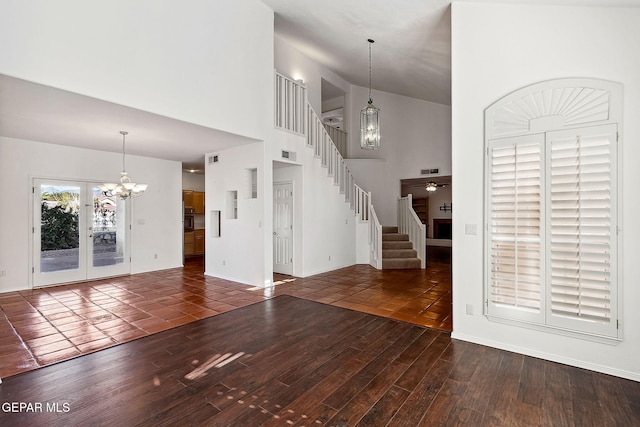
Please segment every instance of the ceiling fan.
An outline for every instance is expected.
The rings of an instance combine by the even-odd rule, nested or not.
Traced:
[[[434,192],[438,188],[442,188],[446,187],[447,184],[440,184],[433,181],[429,181],[424,184],[415,185],[412,187],[416,187],[425,188],[426,191],[430,192]]]

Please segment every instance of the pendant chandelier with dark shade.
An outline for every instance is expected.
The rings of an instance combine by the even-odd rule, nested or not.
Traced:
[[[122,147],[122,169],[119,183],[105,183],[99,187],[105,196],[112,197],[118,196],[123,199],[140,196],[144,193],[148,186],[147,184],[139,184],[131,181],[125,169],[125,138],[128,133],[129,132],[123,131],[118,132],[123,136]]]
[[[380,116],[380,110],[373,105],[371,94],[371,47],[374,42],[372,39],[368,39],[369,47],[369,94],[368,105],[361,110],[361,149],[376,149],[380,148],[380,124],[379,120]]]

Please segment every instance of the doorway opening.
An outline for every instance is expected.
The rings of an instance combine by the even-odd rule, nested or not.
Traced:
[[[401,180],[401,197],[412,194],[414,211],[426,226],[427,263],[434,262],[451,264],[452,236],[452,197],[451,176],[436,176]]]
[[[401,191],[401,198],[411,194],[414,211],[426,227],[426,265],[430,275],[442,277],[441,286],[435,293],[439,299],[435,304],[433,316],[443,316],[446,320],[443,324],[443,328],[451,330],[452,326],[452,275],[452,181],[451,176],[424,176],[420,178],[406,179],[400,181]]]

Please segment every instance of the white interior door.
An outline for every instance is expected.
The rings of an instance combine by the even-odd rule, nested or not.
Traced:
[[[275,273],[287,274],[291,275],[293,272],[293,182],[286,182],[284,183],[275,183],[273,193],[274,197],[273,204],[274,208],[273,241],[273,255],[274,265],[273,269]]]
[[[34,206],[33,247],[33,283],[35,287],[127,274],[130,270],[129,251],[129,210],[125,201],[115,198],[106,198],[98,189],[99,184],[73,181],[35,179],[33,187]]]

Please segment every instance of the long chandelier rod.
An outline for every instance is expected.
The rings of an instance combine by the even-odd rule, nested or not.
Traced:
[[[120,135],[121,133],[123,137],[122,148],[122,171],[124,172],[126,171],[125,166],[125,138],[128,133],[127,131],[120,131]]]
[[[372,84],[372,45],[375,41],[372,39],[368,39],[369,45],[369,99],[368,104],[372,104],[371,90]]]

